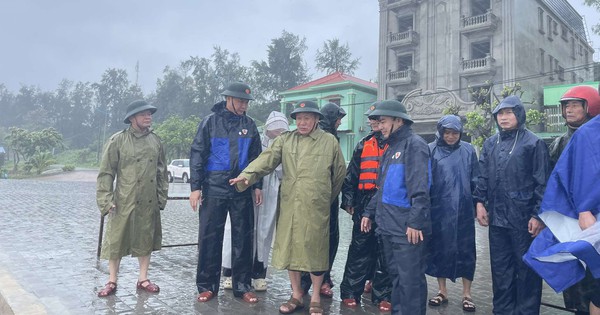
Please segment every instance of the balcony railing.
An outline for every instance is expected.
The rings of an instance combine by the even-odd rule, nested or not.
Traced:
[[[392,85],[412,84],[417,81],[417,73],[416,71],[411,69],[406,69],[408,70],[404,70],[394,71],[388,70],[387,74],[387,78],[388,82]]]
[[[477,31],[488,30],[495,30],[498,24],[498,19],[489,9],[485,14],[467,17],[462,17],[461,30],[462,33],[468,33]]]
[[[488,73],[493,74],[495,73],[495,59],[488,54],[486,57],[461,61],[461,75],[475,75],[484,74]]]
[[[409,45],[413,45],[417,44],[419,40],[419,36],[417,32],[413,30],[410,30],[402,32],[394,33],[390,32],[388,35],[388,43],[391,48],[396,48]]]
[[[544,111],[546,115],[546,131],[555,133],[564,132],[568,129],[565,125],[564,119],[561,111],[560,106],[545,106]]]

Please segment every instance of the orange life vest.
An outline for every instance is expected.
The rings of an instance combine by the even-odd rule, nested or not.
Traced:
[[[363,149],[361,154],[360,169],[358,188],[360,190],[372,190],[376,188],[377,173],[379,166],[379,160],[387,148],[387,144],[383,149],[379,148],[377,138],[374,136],[367,140],[363,144]]]

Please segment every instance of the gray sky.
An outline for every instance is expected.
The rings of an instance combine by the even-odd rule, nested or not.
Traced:
[[[348,44],[354,56],[360,58],[361,63],[355,75],[366,80],[375,80],[377,71],[379,8],[378,0],[237,0],[221,1],[199,0],[174,0],[168,1],[146,0],[97,1],[63,0],[46,1],[40,0],[2,0],[0,4],[0,25],[2,44],[0,51],[0,83],[4,83],[10,91],[17,92],[21,84],[38,86],[43,90],[54,90],[62,79],[97,82],[107,68],[126,69],[131,81],[135,80],[135,63],[140,61],[139,83],[145,93],[152,91],[165,66],[176,66],[191,56],[209,57],[215,45],[239,54],[243,65],[249,66],[251,60],[266,60],[266,49],[272,39],[280,36],[283,29],[306,38],[308,49],[304,55],[314,79],[320,76],[314,67],[315,54],[322,46],[324,41],[335,37]],[[600,18],[599,12],[583,5],[583,0],[569,0],[575,9],[586,17],[588,28]],[[600,51],[600,38],[595,35],[593,48]]]

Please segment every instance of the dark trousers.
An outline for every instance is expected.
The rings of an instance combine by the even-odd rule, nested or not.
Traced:
[[[382,301],[389,301],[391,293],[391,283],[385,265],[385,259],[382,252],[379,247],[377,237],[375,234],[376,225],[374,221],[370,232],[366,233],[361,232],[360,227],[362,216],[354,214],[353,219],[352,239],[349,248],[343,279],[340,285],[341,295],[341,299],[353,298],[359,304],[366,280],[372,280],[372,288],[371,300],[375,305]]]
[[[252,246],[254,222],[252,198],[223,199],[211,197],[206,197],[199,211],[200,220],[198,242],[198,260],[196,282],[199,292],[211,291],[216,294],[219,289],[221,272],[223,239],[225,222],[228,212],[231,218],[232,248],[232,279],[234,296],[239,297],[251,290],[251,272],[253,252]]]
[[[541,300],[542,282],[540,277],[530,268],[523,262],[522,258],[528,249],[533,239],[527,230],[517,230],[494,226],[489,226],[489,241],[493,291],[493,313],[505,315],[539,314]]]
[[[415,314],[426,315],[427,293],[427,284],[425,276],[426,262],[425,250],[426,248],[424,241],[417,244],[410,244],[406,236],[395,238],[393,239],[389,236],[380,236],[380,241],[389,273],[392,283],[392,292],[391,296],[392,314],[411,315]]]
[[[331,279],[330,273],[336,256],[339,243],[339,219],[338,221],[339,213],[339,197],[336,198],[330,207],[330,227],[329,240],[329,266],[328,270],[324,274],[323,284],[328,283],[332,288],[334,285]],[[309,293],[308,292],[312,284],[309,272],[302,272],[301,279],[301,286],[305,293]],[[315,292],[319,292],[320,288],[315,288]]]

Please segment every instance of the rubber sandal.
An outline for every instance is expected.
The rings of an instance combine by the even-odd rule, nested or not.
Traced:
[[[333,296],[333,292],[331,289],[330,285],[327,283],[326,283],[322,285],[320,289],[320,295],[327,298],[332,298]]]
[[[146,279],[147,280],[139,281],[137,283],[137,289],[141,289],[147,292],[152,293],[158,293],[160,290],[159,286],[151,282],[150,280]],[[147,283],[146,287],[142,284]]]
[[[441,293],[438,293],[437,295],[429,300],[428,303],[431,306],[440,306],[443,304],[449,303],[448,302],[448,300],[446,296]]]
[[[309,314],[323,314],[323,308],[322,308],[320,303],[318,302],[312,302],[310,303]]]
[[[347,307],[352,308],[356,308],[358,304],[354,298],[347,298],[342,300],[342,304]]]
[[[279,311],[282,314],[289,314],[293,313],[298,310],[302,309],[304,306],[302,302],[292,297],[291,298],[280,306]],[[283,311],[280,307],[284,307],[288,310],[287,311]]]
[[[392,308],[392,306],[390,302],[388,301],[381,301],[378,306],[380,312],[391,312]]]
[[[258,303],[259,300],[257,296],[254,292],[247,292],[243,294],[242,299],[246,302],[250,304],[254,304]]]
[[[117,289],[117,283],[110,281],[106,283],[104,288],[97,293],[98,297],[106,297],[115,293]]]
[[[463,297],[462,305],[462,309],[467,312],[474,312],[476,311],[476,307],[473,301],[470,297]]]
[[[223,284],[224,289],[228,289],[229,290],[233,289],[232,281],[232,277],[224,277]]]
[[[253,286],[255,290],[255,291],[262,292],[267,290],[267,283],[265,279],[264,278],[260,278],[258,279],[254,279],[253,282]]]
[[[214,293],[211,291],[206,291],[199,293],[199,295],[197,297],[197,301],[203,303],[207,302],[214,298]]]
[[[364,287],[364,293],[371,293],[372,289],[372,282],[369,280],[367,280]]]

